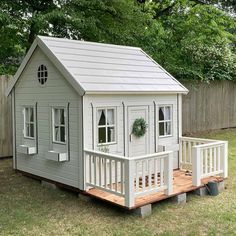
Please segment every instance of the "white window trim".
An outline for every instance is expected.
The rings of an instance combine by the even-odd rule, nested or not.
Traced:
[[[107,106],[105,107],[97,107],[96,112],[96,128],[97,136],[96,134],[97,138],[97,146],[101,146],[112,145],[117,144],[117,108],[113,106],[109,107],[111,106]],[[113,109],[114,111],[114,124],[112,125],[98,125],[98,110],[102,110],[103,108],[106,112],[107,115],[107,110],[109,109]],[[108,136],[107,135],[107,128],[109,127],[114,127],[115,133],[114,138],[115,136],[115,141],[111,142],[99,143],[99,128],[106,128],[106,140]]]
[[[23,109],[23,120],[24,124],[23,133],[24,139],[26,139],[35,140],[36,138],[36,115],[35,106],[27,105],[28,106],[24,106]],[[26,122],[26,109],[28,109],[31,108],[33,109],[34,119],[33,123],[32,121],[31,123],[30,118],[29,116],[29,122]],[[33,124],[34,126],[34,137],[31,137],[26,135],[27,133],[26,129],[27,125],[25,124]]]
[[[54,106],[51,108],[52,120],[52,142],[56,144],[66,145],[67,141],[67,128],[68,124],[67,119],[67,111],[66,107],[58,106]],[[65,124],[64,125],[58,124],[59,127],[64,127],[65,129],[65,142],[55,140],[55,118],[54,120],[55,116],[54,111],[56,109],[63,109],[64,111],[64,120]]]
[[[162,105],[158,105],[157,115],[158,117],[158,136],[159,138],[172,137],[173,135],[173,105],[171,104],[160,104]],[[161,135],[160,136],[159,124],[162,123],[167,123],[165,122],[170,122],[171,124],[171,134],[165,135],[167,134]],[[162,107],[164,107],[164,112],[166,107],[170,107],[171,111],[170,112],[170,118],[169,120],[165,120],[165,119],[161,121],[159,119],[159,109]],[[164,127],[164,131],[165,133],[165,129]],[[165,116],[165,111],[164,114]]]

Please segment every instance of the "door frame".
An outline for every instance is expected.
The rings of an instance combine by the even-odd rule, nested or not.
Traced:
[[[148,104],[144,105],[145,104],[142,104],[138,105],[128,105],[127,108],[126,124],[127,124],[126,132],[125,137],[126,135],[127,153],[128,158],[130,155],[130,125],[129,120],[130,116],[130,112],[132,109],[133,108],[139,108],[146,109],[147,113],[147,118],[146,122],[148,123],[147,134],[146,132],[147,138],[147,145],[146,143],[147,153],[145,154],[149,154],[150,152],[150,108]]]

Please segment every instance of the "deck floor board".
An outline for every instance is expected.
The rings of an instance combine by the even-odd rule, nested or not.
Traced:
[[[210,177],[202,179],[202,184],[200,187],[196,187],[192,185],[192,176],[185,175],[185,171],[177,170],[174,171],[173,190],[173,194],[169,196],[165,195],[164,191],[147,195],[148,196],[137,197],[135,200],[135,205],[133,209],[149,204],[157,202],[171,197],[184,193],[190,192],[202,187],[210,181],[215,181],[219,182],[223,180],[223,178],[221,177]],[[94,188],[91,189],[86,192],[93,197],[100,199],[125,208],[124,198],[111,193],[108,193],[102,190]]]

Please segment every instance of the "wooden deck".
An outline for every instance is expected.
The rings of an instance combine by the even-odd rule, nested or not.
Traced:
[[[221,177],[209,177],[202,180],[202,184],[200,187],[196,187],[192,185],[192,176],[185,175],[185,171],[177,170],[175,171],[174,172],[174,181],[173,179],[174,190],[172,195],[168,196],[164,194],[164,191],[157,193],[156,193],[141,197],[137,197],[135,200],[135,206],[129,209],[134,209],[142,206],[160,201],[180,194],[190,192],[194,190],[198,189],[202,187],[210,181],[215,181],[219,182],[223,180],[223,178]],[[127,208],[124,203],[124,198],[95,188],[88,190],[86,193],[92,197],[100,199],[106,201],[124,208]]]

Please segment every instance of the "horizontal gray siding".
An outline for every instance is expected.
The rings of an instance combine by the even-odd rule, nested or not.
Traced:
[[[38,110],[37,114],[38,118],[38,155],[28,156],[17,152],[17,169],[55,181],[75,187],[79,187],[80,183],[79,173],[80,161],[82,150],[82,134],[78,131],[81,131],[81,99],[74,90],[57,70],[44,54],[37,48],[17,83],[15,96],[16,100],[16,147],[27,142],[23,137],[23,120],[22,109],[24,105],[33,104],[38,103]],[[52,103],[60,105],[70,103],[69,114],[70,152],[70,162],[59,163],[52,161],[46,159],[47,153],[52,147],[50,135],[51,129],[50,125],[51,107]],[[46,65],[48,70],[48,79],[44,88],[40,86],[37,79],[37,70],[39,65],[43,64]]]

